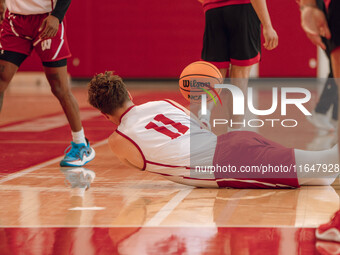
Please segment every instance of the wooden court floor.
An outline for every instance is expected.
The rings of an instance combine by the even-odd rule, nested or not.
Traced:
[[[97,173],[90,189],[81,196],[69,186],[65,184],[65,174],[59,166],[59,162],[63,154],[63,149],[53,158],[10,173],[0,167],[0,254],[255,254],[322,254],[314,237],[314,228],[320,224],[328,221],[331,216],[339,207],[339,191],[338,180],[330,187],[313,186],[290,190],[258,189],[254,190],[220,189],[205,189],[189,187],[171,182],[159,176],[131,169],[121,164],[109,149],[106,138],[92,142],[97,157],[84,167]],[[4,104],[0,118],[0,127],[17,125],[48,116],[61,113],[61,109],[46,85],[26,85],[19,82],[6,91]],[[301,124],[296,128],[286,131],[281,128],[261,128],[257,130],[261,134],[285,145],[302,149],[318,150],[329,147],[334,141],[334,134],[319,133],[313,126],[301,117]],[[184,101],[173,82],[158,82],[148,87],[147,83],[127,82],[136,101],[155,99],[169,95],[180,102]],[[73,90],[81,109],[92,111],[86,100],[86,86],[75,86]],[[41,152],[49,153],[44,144],[58,144],[66,147],[70,140],[70,136],[56,139],[50,137],[41,144]],[[36,139],[10,141],[20,144],[23,151],[39,141],[39,133]],[[10,142],[3,139],[0,144],[2,154],[0,166],[8,165],[5,145]],[[93,129],[97,132],[101,132],[100,125],[105,122],[103,118],[97,125],[85,127],[85,131]],[[265,90],[258,102],[264,102],[270,100]],[[23,159],[11,157],[13,167]],[[10,134],[24,132],[14,128],[15,131],[1,131]],[[98,117],[93,109],[94,114],[82,115],[88,118]],[[315,103],[315,96],[308,106],[311,109]],[[104,131],[110,133],[110,127]],[[164,83],[169,86],[159,87]]]

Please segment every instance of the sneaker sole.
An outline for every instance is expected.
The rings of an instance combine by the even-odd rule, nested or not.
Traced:
[[[340,254],[340,244],[338,243],[323,241],[317,241],[316,244],[316,248],[319,253],[322,254],[336,255]]]
[[[320,234],[318,230],[316,230],[316,235],[317,239],[323,240],[330,241],[340,242],[340,233],[337,229],[333,228],[332,228]]]
[[[68,167],[66,166],[73,167],[78,167],[83,166],[94,159],[96,154],[94,149],[92,147],[92,153],[87,157],[85,156],[82,161],[78,161],[77,163],[77,161],[69,162],[61,161],[60,164],[61,167]]]

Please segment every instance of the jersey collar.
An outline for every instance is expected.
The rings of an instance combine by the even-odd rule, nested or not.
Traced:
[[[136,106],[137,105],[133,105],[131,106],[128,108],[127,108],[125,112],[120,116],[119,121],[121,124],[122,119],[132,108]]]

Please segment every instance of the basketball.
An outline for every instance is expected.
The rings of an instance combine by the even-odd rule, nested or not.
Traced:
[[[221,90],[222,89],[215,89],[214,86],[216,84],[220,84],[223,82],[223,78],[220,72],[217,67],[212,64],[208,62],[202,61],[198,61],[193,63],[192,63],[185,67],[180,76],[179,82],[179,86],[181,93],[189,102],[194,103],[200,103],[201,101],[202,94],[207,94],[207,101],[215,100],[218,96]]]

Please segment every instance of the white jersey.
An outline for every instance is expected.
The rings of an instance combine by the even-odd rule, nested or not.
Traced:
[[[12,13],[23,15],[30,15],[48,13],[52,12],[52,11],[55,7],[57,0],[6,0],[6,5],[9,11]]]
[[[163,101],[156,101],[150,102],[137,106],[133,106],[124,113],[121,118],[121,122],[117,129],[118,133],[131,141],[140,151],[144,159],[144,170],[161,174],[170,179],[177,182],[182,182],[175,177],[184,177],[188,180],[190,176],[190,163],[197,165],[212,165],[213,158],[216,146],[217,138],[212,132],[202,129],[198,123],[181,109],[176,106],[169,101],[165,100]]]

